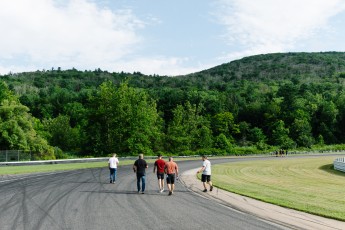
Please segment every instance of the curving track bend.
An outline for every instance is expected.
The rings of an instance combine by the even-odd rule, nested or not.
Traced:
[[[107,168],[92,169],[72,171],[49,174],[44,174],[10,178],[0,180],[0,230],[14,230],[21,229],[25,230],[54,229],[88,230],[103,229],[216,229],[285,229],[284,227],[229,208],[190,191],[180,183],[177,183],[175,193],[169,197],[166,192],[158,194],[156,177],[152,172],[152,163],[147,171],[147,188],[145,194],[137,194],[135,175],[130,166],[119,166],[116,184],[109,184]],[[178,162],[180,172],[201,166],[201,161]],[[235,159],[223,159],[221,160],[212,160],[212,164],[231,161]]]

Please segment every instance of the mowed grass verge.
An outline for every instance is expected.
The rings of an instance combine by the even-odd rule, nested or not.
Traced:
[[[326,217],[345,221],[345,173],[337,171],[333,169],[333,162],[336,157],[317,157],[315,158],[301,159],[282,158],[271,160],[261,160],[245,162],[240,162],[215,165],[212,168],[212,180],[215,186],[223,189],[232,192],[267,202],[278,205]]]
[[[56,164],[34,165],[12,166],[4,166],[0,167],[0,175],[26,174],[33,173],[39,173],[50,172],[59,171],[74,170],[92,168],[99,168],[103,167],[107,168],[108,166],[107,162],[105,161],[103,162],[98,162],[76,163]],[[120,165],[126,165],[133,164],[134,160],[127,160],[123,161],[120,161]]]
[[[105,167],[107,166],[106,162],[91,162],[89,163],[79,163],[57,164],[35,165],[13,166],[4,166],[0,167],[0,175],[25,174],[34,173],[52,172],[57,171],[73,170],[80,169],[92,168]]]
[[[76,163],[53,164],[35,165],[12,166],[0,166],[0,175],[26,174],[35,173],[40,173],[60,171],[73,170],[92,168],[103,168],[101,167],[107,168],[108,166],[107,160],[102,162],[98,162]],[[132,165],[136,159],[128,160],[120,160],[119,167],[126,165]],[[196,160],[200,160],[200,158],[190,158],[174,158],[174,161]],[[154,163],[155,159],[147,159],[143,158],[149,163]],[[162,158],[167,161],[167,157]]]

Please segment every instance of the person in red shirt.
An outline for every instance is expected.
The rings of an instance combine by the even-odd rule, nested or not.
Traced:
[[[162,158],[162,156],[163,155],[159,154],[157,159],[154,164],[153,173],[156,173],[157,171],[157,177],[158,181],[159,191],[161,194],[164,190],[164,176],[165,162]]]
[[[165,172],[167,175],[167,184],[169,191],[169,195],[172,195],[175,187],[174,183],[175,181],[175,174],[177,179],[178,175],[178,167],[176,163],[174,162],[172,157],[169,157],[169,163],[168,161],[165,165]]]

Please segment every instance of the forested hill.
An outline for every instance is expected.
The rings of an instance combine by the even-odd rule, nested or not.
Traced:
[[[321,53],[282,53],[259,55],[247,57],[214,67],[210,69],[181,76],[172,77],[153,75],[144,75],[139,72],[129,73],[111,73],[98,69],[94,71],[82,71],[74,69],[66,70],[55,69],[32,72],[10,74],[1,76],[0,79],[6,81],[12,88],[16,86],[18,93],[22,92],[20,85],[31,86],[42,88],[53,85],[70,88],[77,91],[85,87],[96,87],[105,81],[110,80],[118,83],[122,81],[129,80],[129,84],[135,87],[146,88],[158,88],[165,87],[210,89],[223,90],[227,84],[236,84],[240,80],[259,82],[293,80],[297,80],[301,82],[311,82],[319,81],[326,77],[336,79],[336,77],[345,77],[345,52],[323,52]]]
[[[325,77],[330,78],[340,76],[336,74],[345,72],[345,52],[325,52],[321,53],[280,53],[260,55],[247,57],[217,66],[213,68],[181,77],[187,82],[201,81],[207,88],[213,83],[217,88],[221,89],[225,86],[222,84],[235,83],[240,80],[255,81],[253,82],[272,81],[297,80],[303,82],[318,81]]]
[[[144,75],[139,72],[129,73],[111,73],[98,69],[94,71],[82,71],[74,69],[66,70],[55,69],[32,72],[11,74],[0,76],[0,79],[5,81],[14,86],[18,83],[22,83],[34,86],[40,88],[52,85],[58,85],[62,87],[72,87],[76,90],[86,87],[96,87],[106,80],[110,80],[118,83],[130,78],[129,84],[133,86],[143,88],[170,87],[185,88],[216,89],[220,90],[224,89],[224,84],[234,84],[240,80],[244,80],[257,82],[266,81],[272,81],[297,80],[302,82],[319,81],[324,77],[336,79],[334,77],[345,77],[345,52],[323,52],[321,53],[280,53],[250,56],[214,67],[210,69],[181,76],[172,77],[153,75]]]
[[[153,154],[159,152],[177,154],[192,154],[196,153],[227,154],[245,150],[250,152],[267,151],[278,148],[308,148],[330,144],[345,144],[345,52],[325,52],[323,53],[281,53],[251,56],[196,73],[172,77],[155,75],[150,77],[139,72],[129,73],[110,73],[99,69],[91,71],[52,69],[21,73],[12,73],[0,76],[0,149],[29,149],[42,152],[49,151],[49,159],[53,155],[50,146],[54,146],[66,152],[72,152],[77,154],[102,156],[114,151],[123,155],[140,153]]]
[[[328,77],[332,76],[336,73],[345,71],[345,52],[326,52],[324,53],[282,53],[259,55],[247,57],[203,71],[202,71],[196,75],[224,76],[230,80],[253,80],[257,81],[264,80],[275,80],[290,79],[294,77],[304,78],[309,77],[317,78],[318,77]]]

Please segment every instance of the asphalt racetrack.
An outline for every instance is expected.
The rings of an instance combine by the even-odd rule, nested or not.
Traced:
[[[105,168],[87,169],[49,174],[13,177],[0,180],[0,230],[7,230],[72,229],[70,230],[125,229],[133,230],[144,229],[201,229],[205,230],[222,229],[248,229],[252,230],[259,229],[287,229],[284,227],[232,209],[213,201],[209,200],[198,194],[188,190],[182,183],[177,182],[175,192],[171,197],[167,192],[159,193],[156,176],[153,172],[153,165],[149,164],[147,171],[147,183],[145,194],[137,194],[136,189],[136,178],[131,166],[119,166],[117,176],[117,181],[114,185],[109,183],[109,171],[105,164]],[[202,161],[192,161],[178,162],[180,173],[190,169],[201,167]],[[213,159],[212,164],[233,161],[238,159]]]

